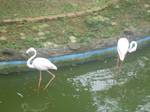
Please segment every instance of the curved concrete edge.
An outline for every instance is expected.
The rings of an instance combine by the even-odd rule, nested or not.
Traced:
[[[116,50],[116,46],[112,46],[112,47],[100,49],[93,50],[80,53],[71,53],[73,54],[62,55],[54,57],[49,57],[48,59],[54,63],[58,66],[64,66],[73,64],[78,63],[82,63],[90,61],[99,60],[101,60],[107,57],[110,57],[115,56],[117,51]],[[17,61],[13,60],[15,61],[1,61],[0,64],[0,74],[7,74],[13,72],[29,71],[30,69],[29,70],[26,66],[26,61],[24,60]],[[138,44],[138,50],[142,49],[144,47],[148,46],[150,42],[150,36],[146,36],[148,37],[144,37],[141,39],[137,40]]]

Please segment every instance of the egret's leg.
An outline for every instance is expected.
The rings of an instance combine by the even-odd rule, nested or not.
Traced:
[[[117,57],[117,68],[119,68],[120,64],[119,54]]]
[[[122,68],[122,62],[119,58],[119,55],[118,54],[117,61],[117,65],[118,73],[120,73]]]
[[[52,74],[52,77],[49,81],[44,88],[44,90],[47,88],[54,79],[55,77],[55,75],[49,71],[47,71],[51,76]]]
[[[122,68],[122,63],[124,62],[120,61],[119,69],[119,73],[120,73]]]
[[[40,88],[41,81],[42,79],[42,74],[40,70],[40,73],[38,85],[38,91]]]

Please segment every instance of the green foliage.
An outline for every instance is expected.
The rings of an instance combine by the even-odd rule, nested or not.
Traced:
[[[62,0],[29,0],[1,0],[0,3],[0,19],[13,18],[33,17],[42,16],[43,16],[59,14],[66,12],[71,12],[73,11],[87,9],[85,8],[89,7],[93,8],[91,7],[98,5],[94,2],[96,1],[88,1],[87,3],[87,0],[68,0],[69,1],[65,0],[64,1]]]
[[[65,3],[62,10],[64,10],[66,12],[74,11],[79,9],[78,5],[77,4]]]
[[[34,40],[33,37],[27,37],[26,41],[25,39],[24,41],[24,45],[27,46],[37,47],[41,47],[42,46],[41,43],[42,41],[41,40],[37,41]]]
[[[108,24],[109,22],[109,18],[108,18],[98,15],[99,16],[96,16],[92,17],[94,16],[90,17],[92,16],[87,17],[86,21],[85,19],[85,25],[86,23],[87,27],[92,28],[101,28],[103,26]]]

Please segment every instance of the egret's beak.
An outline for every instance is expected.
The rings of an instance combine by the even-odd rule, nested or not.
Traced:
[[[30,50],[29,48],[26,52],[26,54],[29,54]]]

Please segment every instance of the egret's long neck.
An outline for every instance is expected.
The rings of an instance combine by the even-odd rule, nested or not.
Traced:
[[[33,50],[34,54],[34,55],[27,60],[27,66],[30,68],[34,68],[34,66],[33,66],[31,61],[35,58],[37,54],[36,50]]]
[[[137,46],[137,42],[133,41],[130,43],[130,45],[128,51],[130,53],[134,52],[135,50],[136,52]]]

